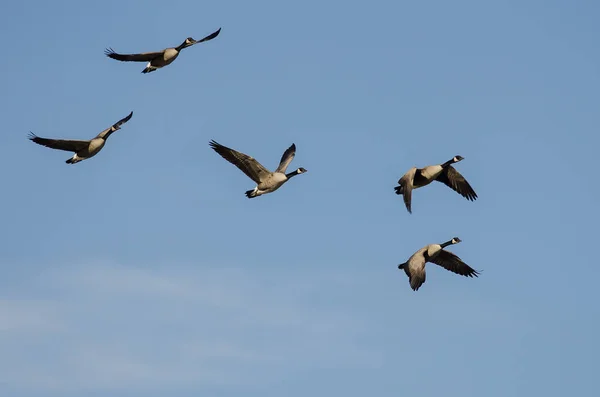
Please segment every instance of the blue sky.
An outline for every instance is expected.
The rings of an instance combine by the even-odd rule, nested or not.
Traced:
[[[58,396],[304,396],[309,395],[444,396],[595,395],[600,326],[597,245],[598,204],[597,165],[600,58],[597,50],[599,3],[590,1],[370,1],[305,1],[292,4],[278,1],[184,2],[137,1],[75,2],[1,2],[0,39],[2,46],[0,164],[2,171],[0,227],[0,394],[15,397]],[[251,155],[272,170],[292,141],[298,149],[290,170],[302,166],[308,170],[275,193],[249,201],[243,194],[255,184],[208,147],[210,138]],[[413,215],[409,215],[392,188],[408,168],[444,162],[458,153],[466,159],[457,166],[480,196],[473,204],[439,183],[413,193]],[[456,235],[464,241],[450,249],[483,274],[470,280],[430,265],[425,285],[415,293],[396,266],[425,244],[445,241]],[[95,158],[70,166],[63,162],[71,155],[36,145],[25,138],[30,130],[43,137],[89,139],[133,110],[134,115]],[[154,51],[209,34],[222,26],[217,39],[188,49],[168,68],[143,76],[141,63],[121,63],[104,57],[105,46],[120,52]]]

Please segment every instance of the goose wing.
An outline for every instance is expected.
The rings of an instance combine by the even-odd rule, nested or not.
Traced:
[[[463,276],[472,277],[478,277],[479,272],[475,270],[461,260],[458,256],[451,252],[446,250],[442,250],[432,258],[429,259],[429,261],[442,267],[452,272]]]
[[[277,168],[275,172],[278,172],[285,173],[287,168],[291,162],[294,158],[296,149],[295,144],[292,144],[283,154],[278,167]]]
[[[474,201],[478,196],[470,185],[466,180],[454,167],[448,166],[439,175],[436,180],[443,183],[470,201]]]
[[[404,202],[407,209],[409,213],[412,213],[411,207],[413,184],[413,182],[417,169],[416,167],[413,167],[403,176],[398,180],[398,183],[401,187],[400,191],[403,195]]]
[[[89,145],[89,141],[77,140],[50,139],[38,137],[34,133],[30,132],[28,138],[35,143],[49,148],[66,151],[74,152],[78,152],[84,149]]]
[[[405,267],[405,271],[409,278],[409,283],[412,289],[416,291],[424,284],[426,280],[426,276],[425,265],[426,261],[424,256],[424,252],[426,251],[428,247],[424,247],[419,250],[412,255],[407,262],[408,270]]]
[[[195,42],[194,44],[196,44],[211,40],[218,36],[221,30],[221,28],[218,29],[218,30],[203,38]]]
[[[121,54],[117,53],[111,48],[106,48],[105,51],[105,55],[110,58],[116,60],[128,62],[132,61],[137,62],[148,62],[162,55],[164,51],[142,53],[136,54]]]
[[[222,145],[213,140],[211,140],[209,144],[211,148],[217,152],[222,157],[237,167],[249,177],[258,184],[271,173],[256,160],[252,157]]]
[[[133,111],[131,111],[130,114],[120,120],[114,124],[113,124],[111,128],[115,130],[120,129],[120,126],[129,121],[131,118],[133,114]]]

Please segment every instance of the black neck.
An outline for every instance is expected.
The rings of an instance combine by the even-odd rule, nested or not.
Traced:
[[[299,170],[296,170],[290,173],[286,174],[286,176],[288,179],[299,174],[298,171]]]
[[[453,240],[450,240],[446,242],[441,244],[440,246],[443,248],[447,247],[448,246],[453,244]]]
[[[452,159],[442,164],[442,167],[445,168],[454,163],[454,158],[452,158]]]

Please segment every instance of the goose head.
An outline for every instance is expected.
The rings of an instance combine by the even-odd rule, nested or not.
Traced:
[[[441,244],[440,245],[442,249],[446,247],[451,245],[460,243],[461,242],[460,238],[456,237],[455,237],[450,240]]]
[[[458,155],[454,156],[452,160],[454,164],[455,163],[462,161],[465,158],[461,157],[463,156]]]
[[[197,41],[191,37],[189,37],[185,39],[185,40],[181,45],[177,47],[177,50],[180,51],[185,48],[189,47],[197,43]]]

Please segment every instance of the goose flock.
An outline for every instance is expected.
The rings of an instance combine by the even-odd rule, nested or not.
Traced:
[[[269,171],[255,159],[248,155],[211,140],[208,145],[224,159],[234,165],[256,183],[255,187],[244,192],[248,199],[275,192],[293,177],[307,172],[306,168],[300,167],[290,173],[285,172],[297,153],[295,143],[284,151],[278,166],[274,171]],[[478,196],[467,180],[452,166],[465,158],[457,154],[451,159],[441,164],[409,169],[398,181],[398,185],[394,188],[396,195],[402,195],[406,210],[412,215],[412,190],[427,186],[434,181],[443,183],[469,201],[475,201]],[[428,244],[411,255],[407,261],[397,266],[399,270],[404,270],[412,290],[417,291],[426,280],[425,266],[427,262],[436,264],[454,273],[467,277],[477,277],[480,273],[469,266],[459,257],[444,248],[461,242],[460,238],[455,237],[448,241],[440,244]],[[131,119],[134,111],[101,132],[91,140],[79,140],[42,138],[30,132],[29,139],[37,144],[50,148],[74,153],[72,157],[66,160],[66,164],[74,164],[94,157],[101,151],[109,137]],[[212,40],[220,34],[221,28],[199,40],[188,37],[179,46],[164,49],[160,51],[131,54],[121,54],[108,47],[105,51],[105,55],[112,59],[125,62],[147,62],[146,66],[141,72],[147,74],[169,65],[177,59],[183,49]]]

